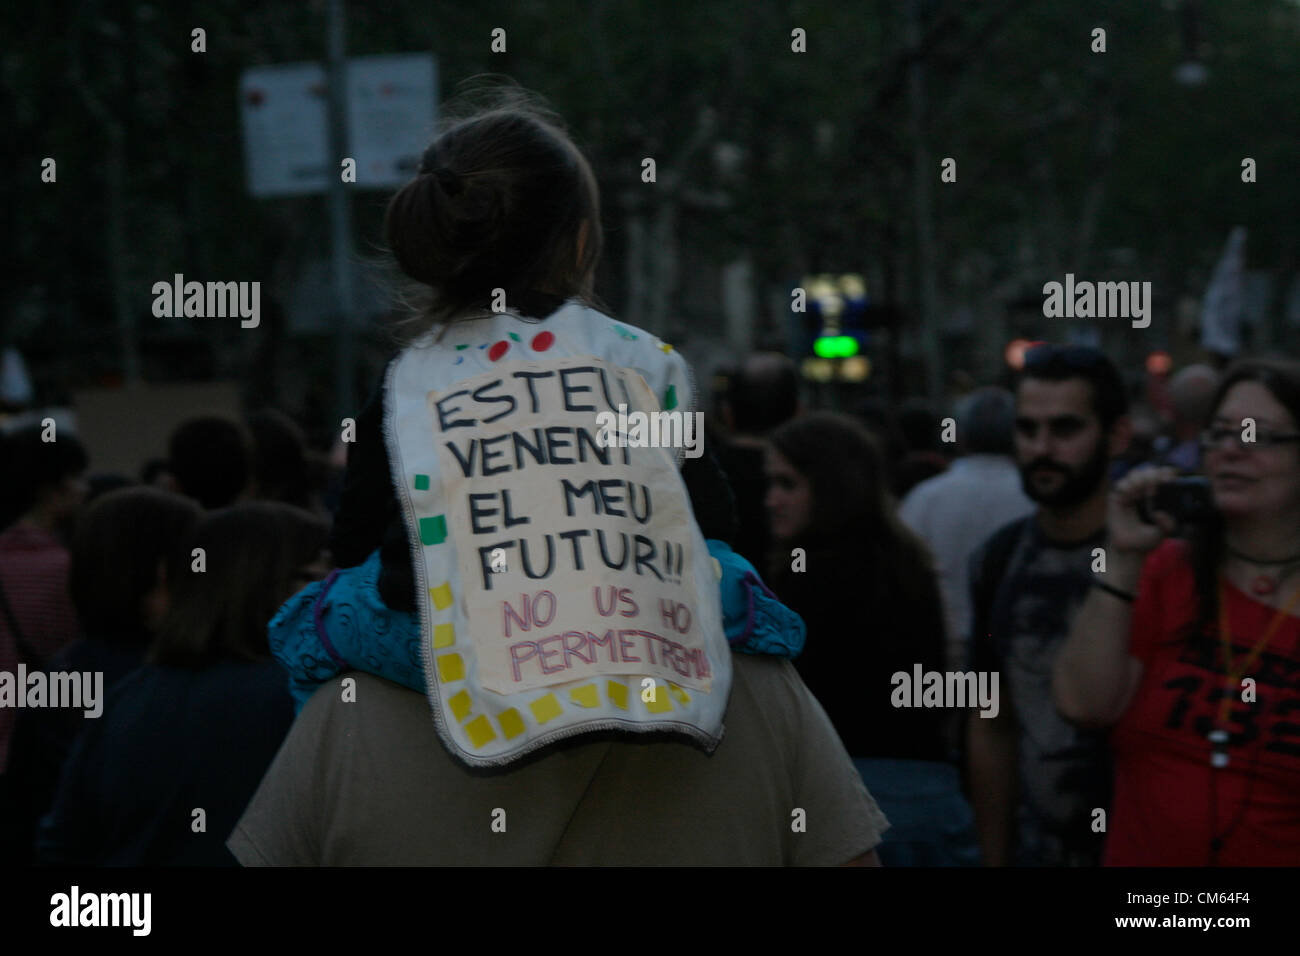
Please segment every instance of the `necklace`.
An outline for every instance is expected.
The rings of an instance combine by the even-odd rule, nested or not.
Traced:
[[[1259,574],[1252,581],[1250,585],[1251,592],[1259,597],[1267,597],[1276,591],[1281,582],[1290,572],[1286,570],[1287,566],[1300,564],[1300,555],[1280,560],[1260,560],[1249,556],[1230,546],[1225,545],[1226,551],[1232,556],[1245,563],[1263,567],[1278,567],[1284,569],[1271,576],[1267,574]]]
[[[1222,833],[1217,833],[1218,808],[1217,804],[1218,770],[1229,765],[1228,745],[1231,739],[1227,726],[1231,703],[1239,691],[1241,679],[1272,639],[1286,617],[1300,602],[1300,588],[1283,607],[1277,610],[1261,638],[1247,655],[1239,668],[1233,668],[1232,646],[1226,602],[1227,596],[1226,577],[1221,576],[1218,585],[1220,634],[1223,651],[1225,679],[1225,690],[1213,729],[1206,735],[1212,746],[1210,761],[1211,772],[1210,787],[1210,866],[1216,865],[1225,841],[1244,816],[1249,803],[1255,775],[1253,766],[1247,785],[1246,796],[1235,818]],[[1258,749],[1254,758],[1258,761]]]
[[[1287,616],[1300,602],[1300,588],[1295,592],[1285,606],[1276,610],[1263,635],[1247,655],[1238,668],[1233,666],[1232,644],[1227,606],[1226,578],[1221,577],[1219,583],[1219,624],[1220,638],[1223,654],[1225,681],[1225,693],[1221,701],[1214,727],[1207,736],[1213,747],[1211,758],[1211,766],[1216,769],[1226,767],[1229,762],[1227,747],[1230,737],[1226,729],[1231,704],[1240,690],[1240,681],[1272,639]]]

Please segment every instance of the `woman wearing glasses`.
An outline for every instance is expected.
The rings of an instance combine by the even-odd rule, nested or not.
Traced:
[[[1105,861],[1109,865],[1300,865],[1300,362],[1270,359],[1238,362],[1227,371],[1214,399],[1204,442],[1204,471],[1211,484],[1214,506],[1208,518],[1187,529],[1186,539],[1173,539],[1174,518],[1156,510],[1147,524],[1137,508],[1176,473],[1166,468],[1139,468],[1116,485],[1109,502],[1106,567],[1080,612],[1055,666],[1054,691],[1061,713],[1080,724],[1112,727],[1116,783]]]

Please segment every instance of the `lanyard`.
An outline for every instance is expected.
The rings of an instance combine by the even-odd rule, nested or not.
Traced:
[[[1239,686],[1240,680],[1255,662],[1259,655],[1270,642],[1286,617],[1300,602],[1300,588],[1298,588],[1286,605],[1275,612],[1262,637],[1248,654],[1239,669],[1234,670],[1232,666],[1232,649],[1227,607],[1227,591],[1222,576],[1219,582],[1219,598],[1220,636],[1223,649],[1224,669],[1228,684]],[[1225,695],[1221,702],[1218,715],[1217,724],[1221,727],[1226,723],[1229,709],[1234,698],[1230,695]]]

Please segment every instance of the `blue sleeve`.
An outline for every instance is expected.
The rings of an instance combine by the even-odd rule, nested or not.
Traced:
[[[806,635],[806,625],[799,615],[781,602],[766,586],[751,563],[720,540],[706,539],[710,554],[722,570],[719,584],[725,634],[730,645],[738,652],[783,657],[793,659],[803,651]]]
[[[268,639],[273,655],[289,674],[290,690],[298,713],[320,685],[347,670],[358,670],[378,676],[423,693],[425,689],[420,643],[420,623],[417,615],[387,608],[379,594],[378,583],[381,570],[380,554],[377,549],[359,566],[335,570],[325,581],[313,583],[286,602],[268,625]]]

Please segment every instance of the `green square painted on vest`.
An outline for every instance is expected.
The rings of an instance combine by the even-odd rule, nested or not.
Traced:
[[[428,490],[430,486],[430,482],[429,475],[425,474],[416,474],[414,477],[414,489],[421,491]]]
[[[419,519],[419,534],[422,544],[428,546],[440,544],[447,538],[447,528],[444,514]]]
[[[671,410],[677,407],[677,398],[675,385],[669,385],[665,393],[664,402],[663,406],[665,410]]]

